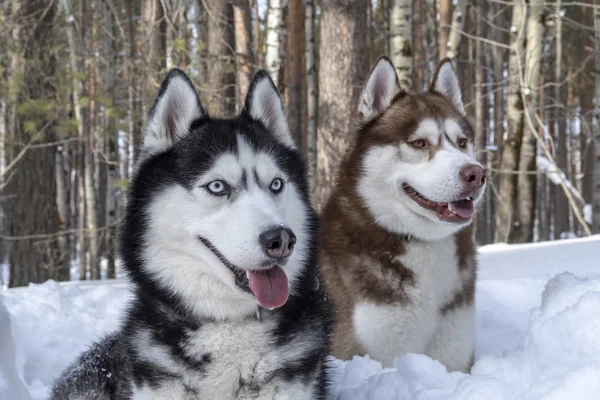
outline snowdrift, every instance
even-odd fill
[[[331,360],[334,368],[330,399],[455,399],[466,400],[597,399],[600,392],[600,235],[590,238],[529,245],[495,245],[482,248],[480,254],[480,271],[476,297],[477,315],[477,339],[476,362],[470,374],[448,373],[440,363],[423,355],[409,354],[396,360],[393,368],[384,369],[378,362],[366,357],[356,357],[350,361]],[[97,283],[75,283],[59,284],[52,282],[2,292],[6,310],[0,305],[0,399],[47,399],[53,381],[63,368],[94,340],[117,327],[119,318],[129,296],[127,285],[120,281]]]

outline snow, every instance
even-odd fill
[[[380,363],[366,356],[347,361],[333,360],[331,399],[395,399],[524,400],[593,399],[600,390],[600,235],[595,237],[524,245],[495,244],[480,249],[480,267],[476,293],[477,321],[476,362],[470,374],[448,373],[442,364],[423,355],[409,354],[395,360],[394,368],[382,368]],[[130,294],[124,281],[59,283],[51,282],[1,292],[5,307],[0,303],[0,399],[47,399],[53,380],[72,360],[94,340],[117,327],[119,318]],[[25,384],[30,394],[23,391]]]
[[[592,204],[585,204],[583,208],[583,217],[584,221],[590,225],[592,225],[593,221],[593,208]]]

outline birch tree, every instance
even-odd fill
[[[269,0],[268,2],[266,34],[266,45],[265,64],[267,69],[270,74],[273,81],[278,88],[280,85],[279,78],[279,74],[282,63],[282,58],[281,54],[282,50],[283,7],[283,0]]]
[[[316,65],[315,30],[314,19],[315,13],[314,0],[305,0],[305,37],[306,87],[307,132],[306,146],[308,167],[308,178],[310,190],[314,202],[316,200],[315,195],[317,188],[317,109],[318,105],[317,92],[317,74]]]
[[[439,34],[438,38],[439,58],[443,60],[446,56],[446,53],[448,46],[450,34],[450,29],[452,21],[452,0],[439,0]]]
[[[452,18],[450,31],[447,44],[446,45],[446,57],[452,58],[456,57],[458,53],[458,49],[461,41],[461,37],[464,24],[466,17],[468,1],[466,0],[458,0],[456,5],[453,10],[452,14]]]
[[[413,51],[412,34],[412,0],[390,0],[389,25],[389,40],[390,56],[397,72],[401,87],[408,89],[412,89],[412,55]]]

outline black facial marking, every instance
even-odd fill
[[[260,187],[262,188],[262,187],[261,183],[260,178],[255,168],[254,171],[253,169],[255,183]]]
[[[248,189],[247,172],[245,169],[242,171],[241,180],[241,185],[242,189],[246,190]]]

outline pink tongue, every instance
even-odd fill
[[[280,267],[276,266],[275,267],[265,271],[251,271],[249,279],[249,287],[261,305],[265,308],[271,309],[280,307],[286,303],[289,294],[288,281],[286,274]]]
[[[473,215],[474,211],[474,204],[472,200],[460,200],[462,201],[452,202],[452,204],[454,213],[464,218],[469,218]]]

